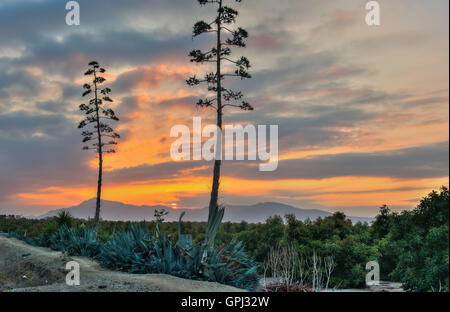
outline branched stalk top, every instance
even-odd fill
[[[207,73],[202,79],[195,76],[189,78],[186,82],[189,86],[196,86],[205,83],[209,92],[214,92],[218,95],[213,98],[200,99],[196,104],[201,107],[211,107],[221,112],[223,108],[227,106],[236,107],[245,110],[253,110],[253,107],[247,102],[242,100],[243,96],[242,92],[223,87],[223,80],[227,77],[236,77],[242,79],[249,79],[251,76],[248,71],[251,66],[250,62],[246,57],[242,56],[236,59],[231,58],[233,47],[246,47],[245,41],[248,37],[248,32],[244,29],[240,27],[230,27],[235,23],[239,13],[233,8],[223,5],[224,0],[197,0],[202,5],[212,4],[218,6],[217,15],[211,22],[201,21],[197,22],[193,28],[193,38],[206,33],[214,33],[217,39],[217,44],[208,51],[194,50],[189,53],[191,62],[200,63],[216,63],[218,66],[216,72]],[[235,72],[223,72],[220,65],[224,62],[235,65]],[[234,0],[238,3],[242,0]]]
[[[90,76],[93,78],[91,83],[87,83],[83,85],[83,98],[89,95],[93,95],[89,100],[88,104],[82,104],[78,107],[86,116],[79,124],[78,128],[88,128],[82,132],[83,139],[83,143],[94,142],[83,147],[84,150],[94,149],[99,153],[115,153],[113,146],[117,144],[116,140],[120,137],[108,123],[108,121],[119,121],[119,120],[114,111],[106,106],[106,102],[113,102],[109,95],[112,89],[105,87],[100,89],[100,86],[107,80],[101,75],[107,71],[95,61],[89,63],[89,69],[85,72],[85,76]],[[106,150],[102,150],[104,146],[109,146],[110,148]]]

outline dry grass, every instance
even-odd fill
[[[259,291],[266,292],[306,292],[304,293],[314,292],[312,289],[299,283],[285,284],[287,283],[280,282],[278,283],[274,283],[266,284],[268,285],[262,287]]]

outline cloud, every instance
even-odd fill
[[[65,124],[73,124],[60,115],[53,114],[43,115],[38,115],[22,111],[14,112],[8,114],[0,115],[0,133],[10,138],[18,137],[31,138],[35,133],[40,133],[44,136],[52,137],[61,132],[61,128],[65,127]]]
[[[410,5],[403,1],[384,3],[383,27],[375,30],[364,25],[364,1],[338,0],[325,4],[320,1],[290,1],[248,0],[235,5],[240,12],[239,25],[248,29],[250,34],[247,49],[234,49],[232,57],[247,56],[252,63],[251,80],[225,79],[225,87],[243,91],[255,110],[251,112],[226,109],[224,123],[278,124],[280,154],[320,151],[320,154],[281,160],[277,172],[261,174],[252,162],[224,162],[223,177],[265,182],[289,179],[317,181],[329,178],[362,176],[417,180],[448,175],[448,138],[443,133],[448,131],[448,70],[442,56],[448,57],[448,30],[437,26],[448,24],[448,2],[430,4],[418,1]],[[206,89],[186,87],[185,79],[193,73],[200,75],[210,69],[189,63],[187,54],[190,50],[214,45],[213,37],[203,36],[192,40],[192,25],[198,20],[211,17],[215,9],[199,6],[195,0],[128,0],[81,0],[81,27],[70,27],[65,24],[65,6],[60,0],[5,0],[0,3],[0,168],[0,205],[18,193],[38,193],[49,187],[64,186],[69,190],[95,186],[95,155],[81,151],[80,133],[76,125],[81,116],[76,109],[82,101],[81,94],[86,64],[94,58],[108,69],[107,85],[112,88],[113,106],[121,120],[118,125],[121,138],[118,154],[108,159],[105,185],[119,187],[142,183],[179,183],[181,178],[196,183],[200,178],[210,181],[211,164],[203,162],[171,162],[168,152],[170,127],[180,123],[191,125],[193,115],[202,116],[205,123],[214,122],[214,112],[195,108],[195,101]],[[290,204],[321,205],[315,199],[293,198],[292,190],[281,188],[262,194],[263,186],[259,185],[258,196],[247,194],[248,201],[285,195]],[[171,194],[191,206],[204,202],[208,192],[197,194],[199,198],[183,197],[178,184]],[[246,201],[236,193],[228,193],[223,200]],[[417,184],[408,196],[424,186]],[[393,187],[396,195],[407,191]],[[372,148],[383,152],[369,152]],[[71,197],[68,190],[63,196]],[[425,43],[411,47],[416,42]],[[368,207],[362,202],[358,207]]]
[[[169,83],[178,82],[183,80],[189,72],[188,70],[183,70],[181,69],[173,71],[163,66],[157,67],[143,67],[135,68],[119,75],[112,85],[112,88],[117,92],[121,93],[133,91],[135,89],[154,89],[159,87],[162,82]]]
[[[327,20],[316,27],[311,32],[313,36],[322,36],[325,34],[336,33],[340,36],[344,36],[345,32],[350,28],[355,25],[360,21],[361,23],[361,11],[357,9],[346,10],[340,8],[335,10]]]
[[[448,142],[441,142],[441,143],[418,147],[385,152],[369,153],[346,153],[334,155],[325,155],[301,159],[280,160],[277,170],[272,173],[264,173],[248,167],[229,164],[224,172],[231,176],[236,177],[255,179],[271,180],[284,179],[322,179],[336,177],[354,176],[369,177],[389,177],[405,179],[435,178],[448,176],[449,162],[448,158],[449,150],[449,146]]]
[[[300,159],[281,160],[276,171],[272,172],[260,172],[256,165],[259,161],[223,161],[223,176],[244,179],[267,180],[316,180],[340,177],[386,177],[402,179],[416,179],[445,177],[449,170],[448,153],[448,142],[421,147],[374,153],[354,153],[331,155],[325,155]],[[147,181],[162,181],[170,179],[178,179],[185,176],[188,171],[190,177],[209,177],[213,162],[199,161],[181,161],[179,162],[168,162],[151,165],[143,165],[131,168],[126,168],[107,172],[105,175],[110,183],[127,183]]]
[[[143,165],[135,167],[116,170],[105,173],[105,177],[112,183],[127,183],[147,181],[163,181],[169,179],[181,178],[183,171],[190,171],[191,174],[195,172],[195,175],[204,175],[210,171],[209,168],[208,163],[203,161],[183,161],[179,162],[168,162],[152,165]]]
[[[3,69],[0,73],[0,98],[5,98],[10,96],[10,94],[30,95],[39,91],[40,87],[40,82],[28,72],[22,69],[7,72]]]

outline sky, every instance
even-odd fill
[[[236,26],[244,27],[250,33],[246,48],[233,51],[233,57],[245,55],[252,63],[250,80],[227,80],[225,84],[241,89],[255,110],[249,113],[227,107],[223,124],[279,125],[279,165],[274,172],[261,172],[250,161],[227,161],[223,164],[219,203],[241,205],[269,201],[283,203],[306,209],[314,208],[360,216],[375,216],[381,205],[386,204],[396,211],[414,208],[423,196],[449,183],[449,2],[445,0],[379,0],[381,25],[370,27],[365,22],[365,0],[281,0],[244,0],[240,3],[224,0],[240,12]],[[88,62],[95,60],[107,69],[105,85],[112,89],[113,107],[120,119],[116,129],[122,135],[116,153],[105,157],[103,198],[135,205],[170,205],[176,208],[201,208],[207,206],[211,185],[212,161],[172,161],[169,148],[176,138],[170,138],[170,129],[179,123],[192,127],[193,116],[202,117],[204,124],[214,123],[214,110],[195,107],[195,103],[205,89],[188,87],[184,81],[193,74],[200,75],[208,69],[189,62],[188,52],[194,49],[207,49],[215,40],[207,35],[192,39],[192,25],[199,20],[212,20],[214,9],[199,6],[196,0],[80,0],[80,26],[68,26],[65,22],[65,0],[1,0],[0,5],[0,213],[23,215],[38,215],[52,209],[71,206],[96,196],[97,158],[93,151],[83,151],[78,123],[83,117],[78,110]]]

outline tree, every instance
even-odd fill
[[[238,12],[232,8],[224,5],[224,0],[197,0],[201,6],[209,4],[216,5],[218,8],[216,18],[211,22],[200,21],[195,24],[193,28],[193,37],[208,33],[214,34],[216,44],[208,51],[194,50],[190,52],[191,62],[200,63],[215,63],[216,71],[205,74],[204,79],[198,79],[195,75],[186,81],[189,86],[196,86],[202,83],[206,84],[208,92],[212,92],[216,95],[213,97],[201,99],[197,102],[197,106],[207,108],[213,108],[217,113],[216,124],[218,129],[222,130],[222,122],[223,112],[226,107],[233,107],[248,111],[253,110],[253,107],[247,102],[243,100],[243,92],[229,89],[224,87],[224,81],[226,77],[237,77],[242,79],[251,78],[247,70],[251,67],[248,59],[242,56],[236,60],[231,60],[232,47],[246,47],[245,39],[249,36],[247,32],[244,28],[230,29],[230,25],[235,23]],[[216,158],[214,164],[212,189],[210,198],[208,222],[206,236],[206,240],[207,244],[212,244],[224,214],[224,208],[218,206],[218,199],[220,176],[221,160]],[[236,67],[235,72],[225,72],[222,66],[224,62]],[[216,148],[221,149],[221,133],[218,133],[217,143]],[[238,3],[242,0],[234,0]]]
[[[401,281],[404,289],[415,291],[449,291],[449,189],[443,186],[439,192],[433,191],[423,198],[418,206],[413,211],[406,211],[394,217],[393,223],[388,237],[389,241],[387,245],[389,254],[397,256],[395,269],[390,274],[391,278]]]
[[[94,61],[89,63],[89,68],[84,75],[93,77],[92,83],[87,83],[83,85],[84,90],[83,97],[93,94],[88,104],[80,104],[79,109],[87,116],[79,123],[78,129],[87,128],[82,133],[83,139],[83,143],[94,142],[89,145],[83,147],[84,150],[95,150],[99,157],[98,173],[97,196],[94,223],[94,229],[97,230],[100,216],[100,208],[102,181],[103,154],[116,152],[111,146],[117,145],[117,141],[120,137],[107,122],[110,121],[120,121],[111,108],[106,107],[106,102],[114,102],[109,96],[111,89],[106,87],[101,89],[100,86],[107,80],[100,75],[107,71],[100,66],[98,62]]]
[[[380,207],[379,213],[376,217],[375,220],[372,225],[373,235],[374,235],[376,239],[381,239],[388,234],[392,217],[390,208],[386,205],[384,205]]]

